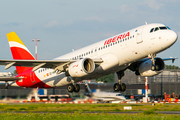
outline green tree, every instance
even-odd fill
[[[165,69],[180,69],[178,66],[172,65],[165,65]]]
[[[14,75],[17,75],[17,70],[14,70]]]
[[[98,82],[100,81],[103,82],[114,82],[114,74],[110,74],[105,76],[104,76],[95,80]]]

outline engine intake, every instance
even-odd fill
[[[91,73],[95,70],[95,64],[93,60],[89,58],[85,58],[80,60],[79,60],[71,64],[70,64],[68,72],[71,77],[82,77],[87,75]]]

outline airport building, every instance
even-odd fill
[[[180,95],[180,70],[164,70],[163,72],[158,75],[152,77],[148,77],[148,89],[149,95],[155,95],[153,96],[163,97],[165,92],[167,94],[173,95],[173,91],[175,94],[176,95]],[[143,95],[145,92],[145,77],[137,76],[131,71],[127,70],[125,71],[125,75],[122,79],[122,82],[126,84],[126,91],[121,93],[125,96],[139,95]],[[9,86],[7,90],[5,88],[4,90],[4,85],[2,82],[0,85],[0,99],[7,98],[22,99],[26,99],[28,96],[33,94],[34,89],[32,88],[27,88],[13,87]],[[85,90],[84,89],[84,84],[82,84],[80,85],[81,89],[79,93],[68,93],[67,88],[67,86],[62,87],[58,87],[54,89],[40,89],[38,90],[38,94],[45,95],[63,95],[68,94],[72,97],[78,98],[82,98],[86,97],[84,95]],[[114,83],[99,84],[95,83],[90,83],[89,85],[92,90],[95,91],[106,91],[113,92],[113,88],[112,88]],[[117,82],[118,80],[117,76],[118,75],[114,74],[114,82]]]
[[[170,70],[165,70],[161,73],[158,75],[150,77],[148,77],[148,94],[160,96],[164,96],[164,93],[172,95],[173,93],[173,91],[176,95],[180,95],[180,70],[176,69],[178,70],[172,69],[173,70],[168,69]],[[122,82],[126,84],[127,86],[127,90],[122,94],[127,95],[131,95],[144,94],[145,92],[145,77],[140,76],[136,76],[132,71],[127,70],[126,72],[125,70],[125,75],[122,79]],[[119,80],[118,79],[116,75],[115,76],[115,81]]]

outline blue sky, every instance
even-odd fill
[[[36,44],[31,40],[37,38],[41,40],[38,44],[38,59],[52,59],[59,56],[72,51],[93,43],[128,30],[141,25],[145,25],[145,21],[148,23],[161,23],[165,24],[178,33],[180,37],[180,13],[179,15],[180,7],[179,9],[180,1],[178,0],[140,0],[136,1],[128,0],[112,0],[114,1],[94,0],[89,1],[79,0],[74,1],[72,0],[33,0],[29,1],[19,0],[8,0],[4,1],[0,1],[0,42],[1,40],[0,49],[0,59],[12,59],[11,53],[9,47],[6,36],[6,34],[14,30],[31,52],[33,55],[35,51],[34,45]],[[180,47],[180,41],[178,40],[171,48],[157,55],[159,57],[178,57],[179,59],[175,61],[174,65],[180,66],[180,53],[179,55]],[[4,66],[0,66],[0,71],[4,71]],[[5,71],[12,71],[16,68],[12,68]],[[166,62],[167,64],[171,64],[171,62]]]

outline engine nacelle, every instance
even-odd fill
[[[138,69],[139,72],[141,76],[146,76],[147,77],[156,75],[160,73],[164,70],[165,65],[163,60],[160,58],[156,58],[155,63],[155,68],[153,71],[152,68],[153,65],[151,60],[148,60],[142,63],[141,64]]]
[[[93,60],[89,58],[85,58],[80,60],[79,60],[71,64],[70,64],[68,72],[71,77],[82,77],[87,75],[91,73],[95,70],[95,64]]]

